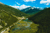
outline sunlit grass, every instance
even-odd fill
[[[22,30],[18,29],[20,30],[11,31],[10,33],[37,33],[35,32],[39,29],[37,27],[40,25],[33,23],[30,25],[31,29],[30,30],[28,26],[27,30],[26,28],[21,29]],[[22,28],[22,26],[27,26],[27,23],[31,24],[30,23],[32,22],[22,21],[18,22],[21,24],[16,24],[18,28],[20,26]]]

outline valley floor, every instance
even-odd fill
[[[19,21],[10,26],[7,30],[5,29],[7,31],[3,31],[0,33],[34,33],[39,29],[37,27],[40,25],[36,24],[32,23],[34,22],[28,21],[28,19],[24,17],[18,17],[19,19]],[[15,17],[17,16],[12,15]],[[24,20],[23,21],[23,19],[24,19]]]
[[[25,20],[22,20],[11,28],[10,31],[10,33],[37,33],[35,32],[39,29],[37,28],[39,25],[27,20],[28,19],[23,19]]]

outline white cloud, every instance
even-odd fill
[[[31,6],[27,6],[23,4],[24,5],[18,6],[14,5],[16,6],[12,6],[12,7],[22,10],[20,9],[24,9]]]
[[[22,0],[25,2],[32,2],[37,0]]]
[[[40,3],[40,4],[44,4],[49,5],[50,4],[50,0],[41,0]]]
[[[15,1],[17,3],[15,4],[21,5],[19,3]]]
[[[21,5],[19,9],[24,9],[28,7],[29,7],[31,6],[27,6],[23,4],[24,5]]]
[[[18,8],[19,8],[19,6],[13,6],[11,7]]]

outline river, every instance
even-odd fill
[[[19,30],[21,30],[24,29],[22,30],[31,29],[30,25],[33,23],[30,21],[27,20],[29,19],[24,19],[26,20],[23,20],[16,24],[14,28],[13,27],[12,31]]]

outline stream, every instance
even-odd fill
[[[11,30],[13,31],[18,30],[22,30],[31,29],[30,25],[33,23],[30,21],[27,20],[29,19],[24,19],[26,20],[23,20],[15,25],[15,27]]]

